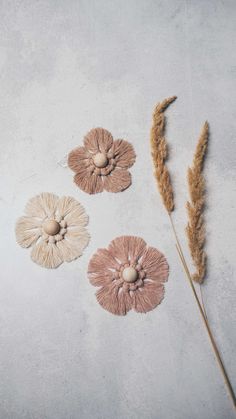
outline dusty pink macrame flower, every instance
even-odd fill
[[[124,190],[130,186],[131,182],[131,176],[127,169],[133,165],[136,156],[132,145],[125,140],[119,139],[114,141],[110,132],[102,128],[94,128],[84,138],[84,146],[76,148],[69,153],[68,160],[68,166],[75,172],[74,181],[82,190],[90,194],[94,194],[105,190],[109,192],[119,192]]]
[[[163,283],[168,280],[168,274],[169,270],[167,261],[163,254],[159,252],[156,248],[148,247],[146,243],[142,238],[131,236],[122,236],[113,240],[107,249],[98,249],[89,262],[88,271],[88,276],[92,285],[102,287],[96,292],[97,299],[103,308],[116,315],[124,315],[133,308],[137,312],[145,313],[151,310],[161,303],[164,296],[164,287]]]

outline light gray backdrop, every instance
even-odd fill
[[[235,29],[236,1],[133,0],[71,1],[0,0],[1,30],[0,53],[1,80],[0,85],[0,140],[1,144],[0,229],[1,276],[0,283],[1,384],[0,419],[231,419],[235,415],[175,250],[173,237],[153,179],[149,145],[149,135],[152,111],[156,102],[174,94],[179,98],[168,110],[168,138],[170,146],[169,164],[176,194],[175,221],[190,263],[184,235],[186,221],[185,202],[187,198],[186,175],[202,123],[208,118],[211,129],[210,149],[206,166],[208,205],[206,216],[209,271],[203,291],[210,322],[233,384],[236,386],[235,339],[235,281],[233,277],[235,265],[235,139],[236,117],[235,89],[236,61]],[[165,253],[170,265],[170,275],[165,298],[160,307],[145,316],[132,313],[125,317],[116,317],[103,310],[94,299],[95,288],[88,283],[86,270],[89,259],[98,247],[106,247],[111,239],[122,234],[139,235]],[[90,217],[89,230],[93,239],[81,259],[51,271],[39,267],[30,260],[30,253],[15,244],[14,227],[16,218],[23,214],[24,205],[30,197],[43,191],[72,195],[84,205]],[[125,138],[132,142],[137,152],[137,162],[132,169],[133,185],[125,193],[88,196],[73,185],[71,171],[57,164],[70,149],[80,144],[85,133],[98,125],[111,131],[115,138]]]

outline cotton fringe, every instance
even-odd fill
[[[153,247],[148,247],[146,243],[142,238],[133,236],[122,236],[114,239],[110,244],[107,249],[98,249],[89,262],[88,270],[88,274],[91,284],[101,288],[97,291],[96,296],[99,303],[103,308],[116,315],[124,315],[133,308],[136,312],[145,313],[154,309],[162,300],[164,296],[164,283],[168,278],[168,274],[169,270],[167,261],[163,254]],[[137,271],[137,279],[131,283],[126,283],[122,275],[123,269],[131,266]]]
[[[43,193],[30,199],[26,206],[25,211],[27,215],[19,218],[16,224],[15,232],[17,243],[22,247],[26,248],[32,246],[31,257],[34,262],[46,268],[56,268],[64,261],[69,262],[79,257],[89,242],[90,237],[86,227],[88,223],[88,217],[82,205],[72,197],[62,197],[60,198],[53,194],[49,193]],[[59,222],[60,228],[59,233],[54,235],[46,234],[43,227],[45,221],[51,219]]]

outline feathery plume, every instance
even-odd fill
[[[187,175],[190,197],[190,201],[187,202],[188,222],[186,229],[190,251],[196,271],[192,276],[192,279],[199,283],[203,282],[206,271],[206,254],[204,250],[205,234],[205,230],[203,214],[205,196],[205,181],[202,173],[204,160],[206,152],[209,135],[209,127],[207,121],[203,126],[193,159],[192,167],[188,169],[188,177]]]
[[[193,279],[200,283],[203,281],[206,268],[206,256],[203,248],[205,237],[203,218],[204,196],[204,180],[202,172],[208,139],[208,133],[209,129],[207,121],[205,122],[195,153],[192,167],[188,171],[188,179],[191,202],[187,203],[189,218],[189,222],[187,228],[187,233],[189,241],[189,245],[194,263],[196,267],[196,273],[192,276],[189,271],[172,217],[172,213],[174,206],[173,192],[169,174],[165,164],[167,157],[167,145],[164,137],[165,129],[165,119],[164,112],[169,105],[177,98],[175,96],[165,100],[156,106],[153,116],[153,125],[151,131],[151,149],[155,170],[155,176],[164,205],[168,213],[173,232],[175,237],[177,250],[186,275],[209,338],[220,369],[224,378],[229,394],[233,402],[235,409],[236,405],[236,399],[233,388],[229,379],[220,354],[205,313],[204,306],[200,302],[198,295],[193,284]]]
[[[164,112],[171,103],[175,101],[176,97],[177,96],[173,96],[164,100],[156,105],[153,115],[153,122],[151,130],[151,152],[153,160],[154,166],[154,175],[157,181],[158,187],[165,207],[169,214],[174,210],[174,202],[173,191],[170,178],[170,175],[165,163],[167,159],[168,155],[167,143],[164,135],[165,133],[165,117]]]

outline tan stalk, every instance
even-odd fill
[[[231,384],[222,360],[206,316],[204,308],[201,304],[194,286],[192,278],[186,262],[178,236],[175,227],[171,214],[174,209],[173,191],[168,170],[165,164],[167,157],[167,144],[164,136],[165,132],[165,119],[164,112],[169,105],[177,98],[175,96],[165,100],[156,106],[153,116],[153,123],[151,131],[151,151],[155,170],[154,175],[157,181],[160,193],[162,197],[163,203],[168,213],[172,229],[175,237],[178,254],[193,294],[195,300],[208,335],[217,361],[223,376],[235,409],[236,407],[236,398]]]
[[[209,324],[199,300],[188,268],[184,257],[181,248],[176,243],[176,247],[181,261],[188,279],[195,299],[199,309],[200,313],[208,334],[214,353],[220,369],[223,375],[228,391],[233,403],[234,407],[235,409],[236,407],[236,398],[231,383],[229,379],[225,368],[218,349],[214,338],[210,328]]]

